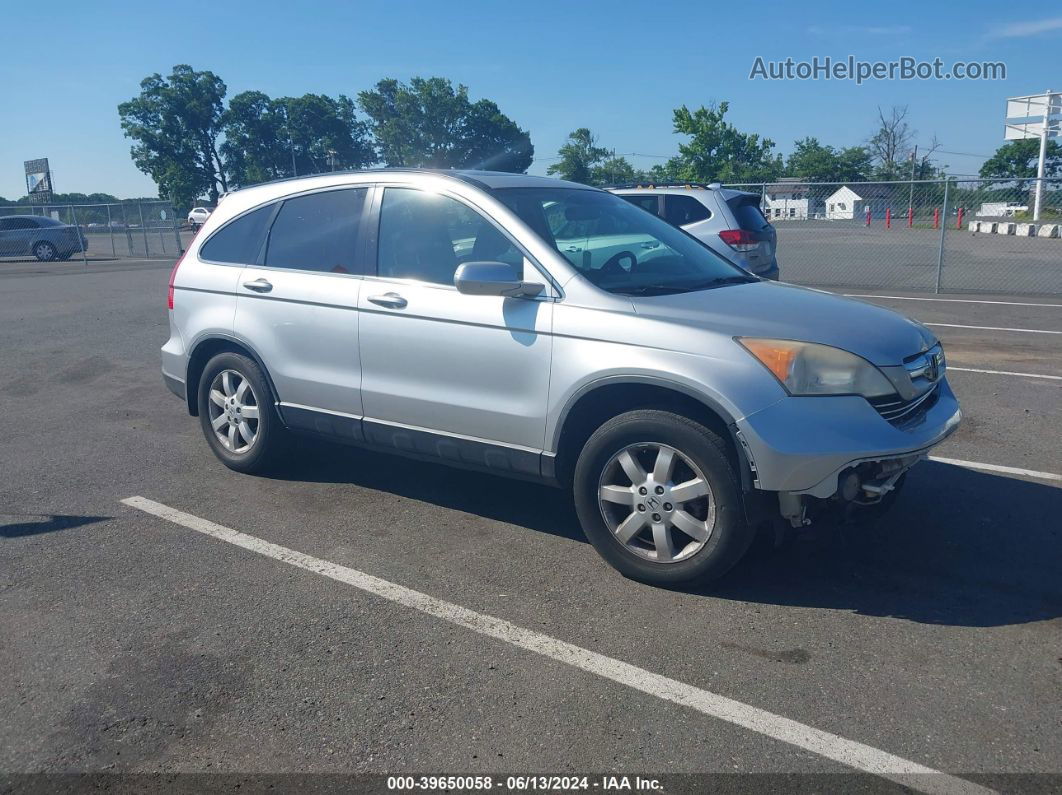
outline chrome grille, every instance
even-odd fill
[[[935,384],[930,390],[910,400],[904,400],[895,395],[879,398],[874,398],[869,401],[882,417],[894,425],[902,425],[919,417],[935,403],[938,395],[939,387]]]

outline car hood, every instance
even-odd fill
[[[634,310],[640,315],[671,323],[728,335],[798,340],[834,346],[854,353],[879,366],[899,365],[906,357],[931,347],[936,341],[934,335],[922,325],[893,311],[867,303],[820,291],[781,283],[764,281],[665,296],[633,297]]]

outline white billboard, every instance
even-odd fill
[[[1050,93],[1010,98],[1007,101],[1005,127],[1005,139],[1041,138],[1046,120],[1048,137],[1057,137],[1062,131],[1062,93]]]

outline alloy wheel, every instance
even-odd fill
[[[236,370],[226,369],[218,373],[212,381],[208,395],[210,422],[216,437],[228,451],[238,454],[247,453],[257,440],[260,424],[259,402],[250,381]]]
[[[674,563],[688,559],[702,549],[712,535],[716,521],[716,502],[709,482],[690,458],[675,448],[660,443],[639,443],[626,446],[613,456],[602,470],[598,486],[598,503],[606,524],[618,541],[634,554],[657,563]]]

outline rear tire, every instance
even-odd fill
[[[198,387],[198,404],[200,423],[207,441],[216,456],[229,468],[242,473],[264,474],[275,470],[283,459],[287,450],[288,435],[277,412],[268,383],[259,366],[249,357],[233,352],[223,352],[211,358],[203,370]]]
[[[601,426],[584,445],[575,468],[573,488],[577,512],[584,532],[602,557],[625,576],[654,585],[672,586],[695,581],[705,582],[721,577],[742,558],[756,535],[747,523],[738,478],[729,456],[726,442],[710,429],[686,417],[659,410],[636,410],[617,416]]]

